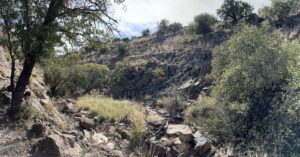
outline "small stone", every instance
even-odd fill
[[[94,132],[93,136],[91,137],[93,138],[91,138],[94,143],[94,144],[98,145],[99,144],[107,143],[108,142],[108,138],[104,135],[101,133],[96,133]]]
[[[107,144],[107,147],[112,150],[115,148],[115,144],[111,142]]]

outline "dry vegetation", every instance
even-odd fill
[[[142,141],[145,130],[145,126],[146,124],[145,119],[144,108],[136,103],[126,100],[115,100],[112,98],[107,97],[103,96],[90,95],[88,96],[84,96],[80,98],[79,99],[77,103],[78,108],[87,109],[97,114],[99,117],[104,118],[111,119],[116,121],[120,121],[125,119],[128,118],[132,122],[131,129],[132,127],[131,134],[131,141],[133,145],[139,145]]]

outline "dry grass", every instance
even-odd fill
[[[77,107],[87,109],[95,113],[100,117],[105,118],[112,119],[116,121],[120,121],[124,119],[128,118],[132,121],[131,130],[131,141],[134,146],[138,145],[142,142],[145,131],[146,124],[145,119],[144,108],[133,102],[126,100],[115,100],[111,98],[102,96],[90,95],[89,96],[85,96],[80,98],[77,102]]]
[[[102,96],[88,95],[90,96],[85,96],[80,98],[77,102],[77,107],[87,109],[97,114],[99,117],[111,119],[118,121],[120,121],[127,118],[133,111],[140,110],[142,111],[142,107],[137,105],[136,103],[128,101],[129,100],[114,100],[114,99]]]

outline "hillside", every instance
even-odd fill
[[[162,95],[166,95],[171,92],[175,92],[174,89],[183,90],[187,97],[193,98],[197,98],[202,89],[210,84],[210,82],[206,76],[210,73],[211,67],[211,54],[214,47],[226,40],[227,33],[220,31],[205,37],[198,35],[184,34],[184,32],[162,36],[153,35],[148,37],[141,37],[125,42],[122,41],[109,44],[104,48],[100,49],[86,48],[86,53],[82,56],[84,61],[88,63],[107,64],[112,70],[116,67],[116,63],[126,60],[128,63],[122,66],[129,66],[126,75],[122,76],[120,81],[114,83],[110,92],[114,97],[138,98],[140,99],[147,95],[158,97]],[[155,73],[158,69],[162,71],[162,76],[155,76]],[[134,67],[134,69],[130,69],[129,67]],[[125,51],[123,55],[121,51]],[[119,76],[123,74],[115,74]]]

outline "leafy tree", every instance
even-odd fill
[[[299,72],[295,69],[299,69],[299,65],[300,45],[294,42],[282,40],[280,33],[272,31],[272,29],[266,26],[260,28],[248,26],[245,26],[242,30],[235,35],[227,42],[216,48],[213,54],[212,69],[212,75],[215,80],[215,86],[213,90],[213,94],[216,98],[218,104],[222,106],[231,123],[229,129],[235,138],[243,138],[252,142],[254,142],[249,140],[256,140],[257,144],[265,140],[268,144],[264,147],[275,147],[275,144],[280,144],[280,146],[287,146],[283,141],[274,142],[270,136],[275,134],[273,126],[270,122],[279,123],[283,125],[282,131],[286,129],[293,130],[294,134],[296,130],[282,123],[277,119],[279,115],[287,111],[290,106],[284,103],[286,90],[292,88],[299,90]],[[299,118],[300,114],[296,115],[288,114],[289,117]],[[298,83],[292,83],[292,80],[298,80]],[[299,140],[300,136],[291,141]],[[296,126],[297,122],[290,124]]]
[[[145,37],[150,35],[150,30],[149,29],[145,29],[144,31],[143,29],[142,36]]]
[[[181,23],[175,22],[173,23],[171,23],[168,27],[168,32],[171,33],[175,33],[182,29],[183,27]]]
[[[217,10],[217,13],[220,18],[224,20],[229,20],[233,22],[231,23],[236,23],[242,19],[246,19],[246,20],[252,15],[253,7],[249,4],[240,0],[224,0],[224,2],[221,7],[221,8]]]
[[[1,12],[3,12],[0,17],[0,21],[5,21],[6,19],[5,14],[13,15],[8,21],[13,21],[11,24],[14,31],[18,32],[15,38],[19,40],[20,46],[19,48],[24,57],[23,68],[19,77],[15,88],[12,93],[12,98],[10,112],[10,116],[13,118],[20,112],[23,94],[29,81],[33,68],[37,62],[41,61],[49,54],[54,52],[54,47],[63,44],[64,41],[68,41],[77,46],[82,46],[87,41],[100,38],[103,33],[102,25],[110,31],[115,29],[114,24],[117,22],[109,15],[109,7],[111,7],[113,2],[120,3],[124,0],[116,0],[114,1],[106,0],[34,0],[36,1],[29,0],[1,0],[0,8],[6,8]]]
[[[194,21],[191,25],[192,28],[191,28],[193,32],[195,32],[197,34],[201,34],[205,35],[211,32],[212,30],[212,26],[218,21],[214,16],[207,13],[204,13],[199,15],[195,17],[194,16]]]
[[[157,34],[159,35],[163,35],[167,33],[168,31],[168,27],[170,22],[166,19],[164,19],[160,21],[158,25],[158,26],[157,30],[158,28]]]
[[[296,9],[299,4],[295,2],[297,1],[291,0],[271,0],[271,4],[270,8],[269,6],[263,8],[259,10],[259,14],[263,17],[264,17],[268,19],[272,22],[276,24],[281,24],[285,21],[292,11],[295,11]]]
[[[13,91],[15,87],[15,81],[14,83],[15,78],[16,64],[16,59],[18,52],[18,48],[20,45],[17,38],[18,32],[14,31],[17,29],[15,24],[14,26],[14,20],[17,19],[17,15],[14,10],[9,7],[9,6],[14,5],[14,1],[9,1],[5,0],[0,2],[0,6],[4,6],[0,8],[0,17],[2,17],[2,21],[0,23],[0,27],[2,32],[2,36],[0,38],[0,44],[5,47],[7,48],[11,61],[11,65],[10,84],[10,90]]]

